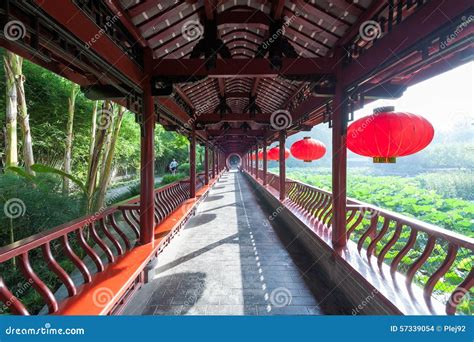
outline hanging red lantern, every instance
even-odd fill
[[[263,151],[259,151],[258,154],[258,156],[259,160],[263,160]]]
[[[275,147],[271,149],[270,149],[267,154],[267,159],[276,161],[279,160],[279,147]],[[285,159],[287,159],[290,155],[290,150],[286,148],[285,149]]]
[[[326,152],[326,148],[324,144],[320,141],[313,139],[309,137],[304,137],[303,139],[296,142],[291,146],[290,150],[292,155],[297,159],[304,160],[302,161],[309,162],[322,158]]]
[[[423,149],[430,144],[434,136],[434,128],[428,120],[419,115],[403,112],[394,112],[394,107],[383,107],[375,109],[372,115],[364,117],[355,121],[348,127],[347,134],[347,146],[349,150],[360,155],[372,157],[374,163],[396,163],[396,158],[413,154]]]

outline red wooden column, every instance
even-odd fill
[[[215,153],[213,149],[211,149],[211,155],[212,159],[211,166],[211,176],[214,180],[215,176],[215,157],[214,153]]]
[[[280,196],[280,200],[282,201],[284,200],[286,196],[285,191],[286,185],[285,187],[286,181],[286,172],[285,151],[285,147],[286,133],[283,129],[279,133],[279,178]]]
[[[152,94],[151,81],[151,77],[146,77],[143,83],[143,115],[141,129],[141,157],[140,180],[140,244],[152,243],[154,240],[154,153],[154,128],[155,124],[154,105],[154,100]],[[151,55],[151,51],[147,51],[145,58],[150,62]]]
[[[253,160],[253,167],[254,165],[253,172],[254,176],[257,177],[257,163],[258,151],[258,147],[255,147],[254,154],[255,152],[255,156]]]
[[[332,242],[334,248],[342,248],[346,246],[347,237],[346,228],[346,183],[347,161],[346,135],[347,127],[347,116],[346,103],[344,91],[342,84],[342,70],[340,69],[336,73],[337,77],[336,90],[333,105],[332,126],[332,195],[333,193],[332,206],[333,213],[332,220]]]
[[[259,147],[257,143],[256,147],[256,151],[255,149],[256,155],[256,172],[255,176],[256,174],[256,178],[258,181],[259,175],[259,162],[258,153]]]
[[[209,183],[209,154],[208,147],[209,146],[205,145],[204,163],[205,164],[204,168],[205,176],[205,185],[208,185]]]
[[[190,162],[190,173],[189,177],[190,183],[190,198],[195,198],[196,196],[196,133],[194,127],[190,135],[190,148],[189,152],[190,154],[189,158]]]
[[[263,142],[263,180],[263,185],[267,185],[267,143],[265,139]]]

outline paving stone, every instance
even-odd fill
[[[243,176],[236,172],[225,175],[211,190],[209,196],[205,199],[191,219],[159,256],[155,271],[155,279],[141,288],[134,296],[124,310],[124,314],[161,315],[299,315],[322,314],[316,301],[307,287],[299,270],[269,223],[264,226],[263,222],[268,221],[268,215],[263,212]],[[289,292],[292,298],[288,306],[276,307],[272,305],[272,292],[282,288]]]

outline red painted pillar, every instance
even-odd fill
[[[279,176],[280,198],[281,202],[285,199],[286,195],[285,190],[286,186],[286,170],[285,151],[285,147],[286,133],[283,129],[279,133]]]
[[[259,162],[258,153],[259,147],[257,143],[256,150],[256,177],[257,181],[259,177]]]
[[[267,143],[265,139],[263,142],[263,180],[263,185],[267,185]]]
[[[216,150],[212,149],[212,178],[214,179],[216,175],[215,164],[215,151]]]
[[[258,151],[256,146],[254,151],[255,155],[253,159],[253,173],[256,178],[257,175],[257,163],[256,165]]]
[[[152,243],[154,240],[154,153],[154,128],[155,124],[154,105],[154,100],[152,95],[151,82],[150,77],[146,77],[143,83],[143,122],[141,126],[141,157],[140,180],[140,244]]]
[[[333,199],[332,208],[333,212],[332,219],[332,239],[333,247],[339,249],[345,247],[347,239],[346,226],[346,183],[347,161],[346,135],[347,127],[347,113],[345,96],[341,78],[343,70],[339,69],[337,75],[336,91],[333,103],[332,128],[332,189]]]
[[[205,181],[205,185],[208,185],[209,183],[209,154],[208,147],[209,146],[205,145],[205,149],[204,162]]]
[[[195,198],[196,196],[196,135],[194,127],[191,132],[190,139],[190,154],[189,158],[190,162],[190,173],[189,177],[190,183],[190,198]]]

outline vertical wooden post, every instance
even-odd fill
[[[195,198],[196,196],[196,133],[194,127],[191,132],[190,139],[190,154],[189,158],[190,162],[190,168],[189,172],[190,172],[189,178],[190,182],[190,198]]]
[[[209,146],[205,145],[205,150],[204,161],[205,167],[204,165],[205,179],[205,185],[208,185],[209,183],[209,154],[208,147]]]
[[[332,192],[333,196],[332,203],[332,239],[333,247],[339,249],[345,247],[347,239],[346,226],[346,183],[347,161],[346,136],[347,126],[347,118],[346,101],[341,78],[343,72],[339,69],[337,73],[336,90],[333,103],[332,126]]]
[[[214,179],[216,175],[215,168],[215,151],[216,150],[212,149],[212,178]]]
[[[285,199],[286,195],[285,191],[286,177],[286,171],[285,150],[285,146],[286,134],[285,130],[281,130],[279,133],[279,178],[280,198],[281,202]]]
[[[257,181],[259,177],[259,162],[258,153],[259,147],[257,143],[256,148],[256,177]]]
[[[143,115],[141,127],[141,152],[140,185],[140,244],[153,243],[154,239],[154,149],[154,128],[155,124],[154,105],[154,101],[152,93],[151,77],[146,77],[143,83]],[[151,54],[151,50],[146,52],[146,61],[150,62]]]
[[[257,176],[257,163],[258,151],[258,147],[255,147],[254,154],[255,152],[254,163],[254,174],[256,178]]]
[[[263,142],[263,180],[263,185],[267,185],[267,143],[265,139]]]

